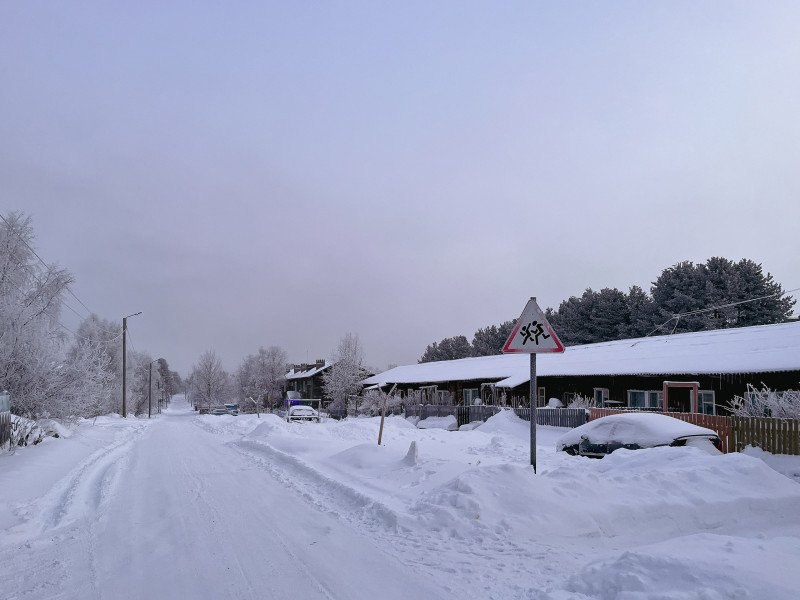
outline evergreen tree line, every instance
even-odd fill
[[[795,302],[759,263],[746,259],[735,261],[721,257],[711,257],[704,263],[682,262],[663,270],[651,287],[649,293],[634,285],[625,293],[616,288],[586,289],[581,296],[574,296],[561,302],[557,309],[547,308],[546,316],[565,345],[583,344],[656,335],[780,323],[790,320]],[[515,322],[507,321],[499,325],[487,326],[476,331],[471,342],[463,335],[446,338],[428,345],[419,362],[424,362],[499,354]]]
[[[41,263],[34,252],[35,236],[30,217],[17,213],[11,213],[0,220],[0,389],[11,392],[13,413],[32,418],[52,417],[66,419],[120,412],[122,403],[122,354],[121,325],[90,314],[73,333],[59,321],[65,298],[75,278],[67,270]],[[128,410],[134,414],[146,413],[150,386],[150,364],[153,363],[152,394],[156,400],[163,389],[168,396],[182,389],[180,376],[172,371],[164,358],[155,359],[147,353],[129,351],[127,357],[127,390]]]

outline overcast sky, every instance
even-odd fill
[[[214,347],[230,369],[261,345],[281,345],[294,363],[328,357],[346,331],[360,334],[370,366],[415,362],[429,342],[516,317],[531,294],[548,307],[587,288],[649,286],[661,270],[679,261],[721,256],[756,259],[787,289],[800,285],[800,2],[784,2],[340,2],[127,2],[3,2],[0,7],[0,211],[22,210],[33,216],[39,254],[75,273],[74,293],[92,310],[111,320],[142,310],[129,324],[135,348],[165,358],[184,375],[204,350]],[[63,322],[75,325],[79,318],[66,311]]]

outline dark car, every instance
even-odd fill
[[[569,454],[593,457],[602,457],[620,448],[633,450],[661,446],[697,446],[713,453],[719,453],[722,442],[715,431],[664,415],[655,413],[632,412],[607,416],[591,421],[564,434],[557,442],[557,450],[564,451]]]

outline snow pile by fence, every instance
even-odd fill
[[[764,580],[751,569],[742,569],[723,586],[717,578],[725,571],[730,552],[708,553],[716,542],[697,537],[713,533],[743,553],[763,548],[758,555],[769,561],[780,555],[795,556],[800,546],[800,487],[759,460],[739,453],[713,457],[695,448],[658,448],[634,451],[620,450],[599,461],[554,451],[555,440],[566,430],[539,426],[539,475],[533,476],[527,463],[529,424],[505,410],[473,430],[455,433],[440,429],[418,429],[400,417],[387,419],[383,447],[376,446],[378,419],[356,419],[303,426],[283,422],[255,427],[242,443],[244,452],[268,455],[270,469],[321,506],[377,535],[392,536],[402,530],[404,542],[391,541],[396,551],[425,568],[446,572],[466,586],[479,585],[484,597],[521,597],[560,600],[583,594],[582,599],[645,598],[647,591],[659,590],[665,599],[736,597],[724,594],[741,588],[753,598]],[[710,573],[704,596],[689,595],[682,574],[695,579],[702,575],[702,564]],[[795,580],[778,579],[770,589],[774,598],[788,598]],[[672,581],[663,571],[672,565],[679,576]],[[747,539],[754,531],[764,536],[756,543]],[[348,497],[347,505],[336,505],[336,498]],[[707,592],[719,588],[721,596]]]

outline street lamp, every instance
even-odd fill
[[[142,314],[140,310],[139,312],[123,317],[122,338],[122,355],[123,359],[122,370],[122,414],[123,418],[127,418],[126,405],[126,342],[127,320],[128,318]]]

